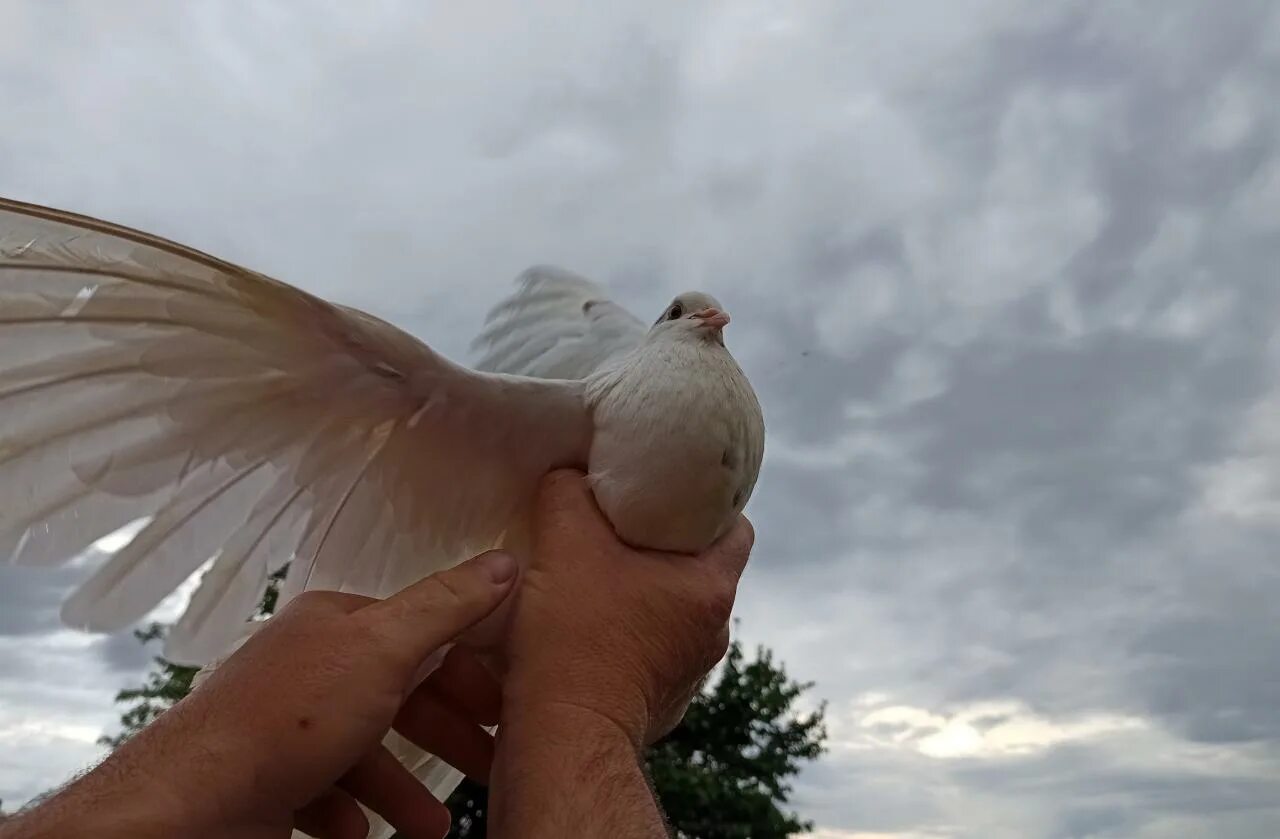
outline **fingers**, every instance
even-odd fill
[[[398,733],[461,771],[474,781],[487,784],[495,750],[494,738],[479,726],[497,724],[501,706],[501,689],[494,677],[475,655],[464,649],[454,648],[439,668],[409,696],[392,724]]]
[[[748,562],[754,542],[754,528],[744,516],[739,516],[733,527],[726,533],[701,556],[703,561],[730,576],[735,584],[741,576]]]
[[[709,672],[723,659],[727,652],[731,643],[730,625],[726,622],[718,631],[713,645],[710,649],[711,655],[706,667],[708,673],[703,676],[694,692],[695,696],[699,693],[709,676]]]
[[[355,800],[349,794],[337,789],[331,789],[310,803],[295,814],[295,827],[304,833],[317,839],[365,839],[369,829],[368,819]]]
[[[541,522],[554,522],[567,521],[576,530],[590,536],[606,536],[615,539],[614,532],[599,509],[584,473],[570,469],[560,469],[547,474],[540,484],[536,506],[536,518]]]
[[[475,655],[467,650],[455,647],[446,658],[441,666],[426,679],[424,686],[443,701],[478,725],[497,725],[501,708],[501,688],[493,675]]]
[[[387,642],[387,647],[415,666],[442,645],[452,640],[460,633],[492,612],[511,591],[517,568],[514,558],[504,552],[490,551],[449,570],[433,574],[385,600],[372,603],[359,611],[357,617]]]
[[[580,499],[589,497],[589,489],[586,484],[586,474],[576,469],[565,468],[551,471],[544,476],[540,483],[538,494],[541,503],[559,507],[558,502],[573,503],[581,503]]]
[[[344,592],[317,590],[309,590],[300,593],[287,603],[275,620],[286,614],[352,613],[375,602],[375,598]]]
[[[493,760],[495,746],[493,738],[470,718],[436,696],[424,685],[414,692],[398,712],[393,723],[393,728],[404,737],[429,752],[437,756],[475,781],[487,785]]]
[[[385,747],[379,746],[344,775],[337,784],[340,788],[380,815],[403,836],[409,839],[440,839],[448,832],[450,821],[448,810]]]

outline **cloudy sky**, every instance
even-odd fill
[[[1112,3],[981,0],[922,2],[474,2],[437,11],[409,2],[204,4],[9,0],[0,34],[0,194],[102,216],[170,236],[396,322],[459,359],[486,310],[529,263],[555,262],[604,281],[645,318],[686,287],[711,290],[735,315],[727,337],[760,391],[771,430],[766,468],[751,509],[760,541],[741,595],[742,638],[766,643],[830,705],[831,752],[796,783],[796,805],[828,839],[1264,837],[1280,826],[1280,296],[1280,9],[1265,0]],[[147,656],[129,637],[84,636],[58,629],[57,603],[84,569],[42,573],[0,567],[0,796],[8,807],[61,781],[99,754],[92,740],[114,724],[113,691],[140,678]]]

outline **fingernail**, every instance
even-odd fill
[[[490,551],[480,556],[477,560],[487,572],[492,582],[496,584],[505,584],[515,576],[517,569],[516,561],[511,554],[501,551]]]

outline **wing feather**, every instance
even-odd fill
[[[179,492],[132,540],[107,562],[63,604],[61,616],[66,625],[100,631],[113,631],[122,629],[153,608],[216,552],[261,489],[252,482],[271,461],[263,459],[235,468],[214,469]]]
[[[170,632],[171,643],[191,658],[209,660],[223,653],[239,637],[241,624],[252,616],[269,577],[289,557],[281,552],[273,552],[272,534],[279,531],[286,536],[297,529],[306,512],[305,505],[300,503],[308,487],[296,483],[292,472],[282,472],[257,503],[245,523],[224,546],[210,570],[202,578],[186,610]]]
[[[410,336],[365,313],[325,302],[290,286],[170,241],[95,219],[0,198],[0,553],[25,564],[51,564],[69,559],[99,538],[143,518],[148,523],[64,603],[64,619],[77,627],[118,628],[137,619],[211,557],[215,559],[165,648],[174,660],[201,664],[239,634],[270,573],[291,561],[283,598],[310,584],[384,595],[497,541],[549,467],[585,461],[590,429],[578,382],[473,372],[450,362]]]
[[[486,319],[486,326],[473,343],[473,350],[480,352],[477,369],[547,378],[581,379],[635,348],[643,339],[647,328],[642,322],[610,299],[604,289],[592,281],[566,270],[549,266],[534,266],[517,277],[517,291],[492,309]]]

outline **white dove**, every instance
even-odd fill
[[[130,522],[149,521],[63,604],[62,619],[70,626],[113,632],[136,622],[210,558],[214,559],[167,639],[166,656],[196,665],[217,657],[238,639],[271,574],[290,562],[280,603],[304,589],[340,590],[380,597],[495,545],[521,547],[533,492],[541,476],[556,466],[585,466],[598,504],[624,542],[648,548],[697,553],[726,531],[752,495],[763,455],[764,423],[756,395],[722,340],[728,313],[706,293],[680,294],[648,329],[591,282],[557,268],[536,268],[523,273],[518,291],[492,311],[476,346],[484,353],[476,371],[450,362],[413,337],[363,312],[332,304],[283,283],[161,238],[67,212],[0,199],[0,554],[23,566],[61,564]],[[399,750],[442,799],[460,776],[400,746]]]

